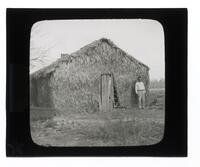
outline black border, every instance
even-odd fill
[[[154,156],[158,157],[165,156],[171,157],[172,156],[183,157],[187,156],[187,9],[183,8],[171,9],[15,9],[9,8],[7,11],[7,75],[6,102],[6,121],[7,125],[6,138],[6,155],[10,157],[39,156]],[[35,22],[43,20],[64,19],[135,19],[137,18],[158,20],[163,25],[165,36],[165,63],[166,97],[165,133],[163,141],[155,145],[145,146],[123,147],[45,147],[39,146],[33,143],[30,136],[29,113],[29,44],[31,27]]]

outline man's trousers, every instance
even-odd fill
[[[145,108],[145,90],[143,91],[138,91],[138,106],[141,110],[141,108]]]

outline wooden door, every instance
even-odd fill
[[[111,111],[112,109],[112,94],[113,88],[112,83],[113,85],[112,81],[112,77],[111,74],[103,74],[101,75],[100,84],[100,101],[99,103],[100,111],[105,112]]]

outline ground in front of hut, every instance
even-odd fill
[[[52,118],[48,119],[44,119],[34,120],[30,122],[31,130],[31,135],[34,142],[39,145],[46,146],[127,146],[150,145],[155,144],[161,141],[163,137],[164,133],[164,119],[165,115],[164,102],[164,90],[155,90],[151,92],[151,102],[148,108],[143,110],[135,109],[115,109],[111,112],[103,113],[97,112],[99,113],[87,114],[86,113],[80,114],[76,114],[58,115]]]

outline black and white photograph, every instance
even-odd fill
[[[62,147],[91,147],[140,146],[155,145],[162,141],[165,131],[165,36],[162,24],[156,20],[150,19],[86,19],[78,20],[42,20],[33,24],[30,34],[30,60],[29,64],[30,86],[30,125],[31,137],[34,143],[40,146],[51,147],[55,146]]]

